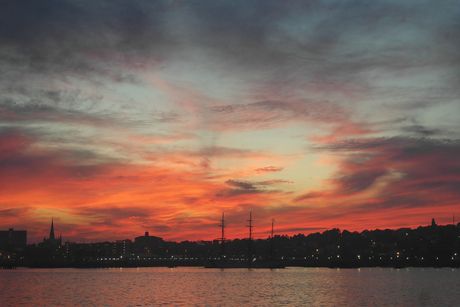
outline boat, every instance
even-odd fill
[[[287,267],[280,260],[274,259],[273,254],[273,243],[274,225],[274,221],[272,218],[271,240],[270,259],[258,259],[253,257],[252,248],[252,239],[253,227],[252,210],[249,215],[248,225],[247,226],[249,230],[248,245],[248,253],[249,257],[245,258],[232,259],[225,256],[225,227],[224,212],[222,215],[221,222],[219,225],[221,228],[221,255],[219,258],[210,260],[205,264],[205,268],[215,268],[226,269],[237,268],[260,269],[278,269]]]

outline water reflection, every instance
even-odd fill
[[[277,270],[256,270],[234,269],[226,270],[194,268],[116,268],[112,269],[22,269],[0,271],[0,306],[150,306],[155,305],[270,306],[288,305],[295,306],[377,306],[453,306],[460,301],[460,278],[459,271],[454,269],[412,269],[407,270],[375,268],[367,269],[293,268]]]

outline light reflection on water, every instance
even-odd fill
[[[156,306],[160,305],[237,306],[277,306],[281,305],[300,306],[459,306],[460,298],[460,270],[427,268],[393,269],[374,268],[358,269],[296,268],[277,270],[268,270],[181,268],[114,268],[112,269],[30,269],[0,270],[0,306]]]

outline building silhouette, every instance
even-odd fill
[[[7,251],[15,252],[24,250],[26,248],[27,242],[27,231],[23,230],[14,230],[13,228],[9,228],[11,229],[4,231],[0,231],[0,250]]]
[[[146,231],[144,235],[145,236],[139,236],[134,239],[134,244],[136,248],[136,252],[140,254],[149,255],[153,254],[154,252],[159,250],[162,246],[164,242],[162,238],[154,236],[150,236],[148,231]]]
[[[54,224],[54,220],[52,217],[50,229],[49,236],[48,238],[45,237],[42,244],[48,247],[55,248],[61,247],[62,243],[62,236],[59,236],[57,239],[55,235]]]
[[[250,267],[252,268],[297,266],[318,267],[460,267],[460,224],[437,225],[434,220],[429,224],[415,228],[385,229],[365,230],[360,232],[335,229],[331,229],[305,235],[300,233],[295,235],[275,235],[272,222],[272,230],[265,239],[253,238],[251,232],[248,238],[238,239],[225,239],[225,258],[223,258],[221,240],[205,241],[168,241],[156,236],[152,236],[147,232],[133,240],[129,239],[88,243],[66,242],[63,246],[61,237],[56,238],[54,221],[52,219],[48,236],[41,243],[28,245],[23,252],[8,252],[0,249],[0,266],[17,266],[22,265],[32,267],[128,267],[151,266],[201,266],[225,268]],[[22,235],[14,236],[17,232],[11,229],[0,233],[0,246],[25,246],[25,231],[17,231]],[[248,242],[252,245],[248,253]],[[252,261],[249,267],[248,258]],[[252,227],[252,215],[250,218]]]

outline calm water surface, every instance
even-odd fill
[[[291,268],[280,270],[257,270],[235,269],[228,270],[193,268],[125,268],[121,269],[30,269],[0,270],[0,306],[156,306],[161,305],[176,306],[295,306],[460,306],[460,269],[385,269],[381,268],[359,269]]]

